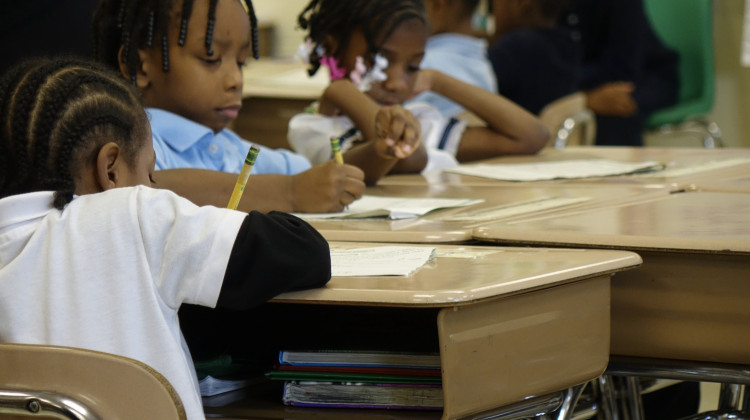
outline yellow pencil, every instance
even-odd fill
[[[340,141],[338,137],[331,137],[330,141],[331,143],[332,152],[335,160],[337,164],[342,164],[344,163],[343,158],[343,156],[341,152]]]
[[[253,166],[260,150],[257,147],[253,146],[249,150],[240,173],[229,201],[228,208],[231,209],[236,210],[241,198]]]

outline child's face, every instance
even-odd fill
[[[377,102],[381,105],[391,105],[402,104],[411,97],[425,49],[428,34],[426,25],[418,19],[411,19],[400,24],[385,41],[381,46],[380,54],[388,60],[388,66],[385,70],[387,78],[384,82],[375,83],[367,93]],[[359,55],[365,57],[367,53],[366,43],[361,33],[355,32],[351,39],[344,58],[344,62],[347,69],[351,69],[355,58]]]
[[[143,64],[150,63],[145,76],[148,85],[140,86],[147,106],[160,108],[175,113],[209,127],[215,132],[222,130],[237,117],[242,101],[242,69],[251,50],[250,41],[250,23],[246,12],[238,0],[219,0],[217,6],[212,42],[213,56],[206,54],[205,40],[209,5],[209,0],[195,0],[184,47],[178,46],[179,18],[183,2],[177,2],[171,16],[169,44],[169,72],[161,71],[161,48],[156,45],[144,51],[146,57]]]

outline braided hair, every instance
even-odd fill
[[[72,200],[75,189],[74,177],[76,170],[95,157],[102,145],[112,141],[118,143],[127,164],[134,165],[138,152],[148,139],[148,120],[137,92],[116,74],[88,60],[67,59],[33,59],[19,63],[9,70],[0,81],[0,155],[3,161],[0,171],[0,197],[39,191],[55,191],[54,206],[60,210]]]
[[[411,19],[417,19],[427,24],[423,0],[312,0],[298,16],[298,24],[303,29],[308,30],[308,36],[314,46],[309,57],[310,67],[308,71],[311,76],[316,73],[320,66],[321,55],[318,48],[329,34],[339,41],[337,50],[325,54],[337,57],[347,48],[351,33],[356,29],[361,29],[367,44],[369,57],[363,57],[367,62],[372,63],[381,46],[401,23]]]
[[[118,55],[121,45],[123,49],[122,60],[126,65],[132,81],[134,84],[139,63],[137,49],[156,47],[161,48],[162,56],[162,68],[164,72],[169,72],[169,36],[176,37],[179,46],[184,46],[187,35],[189,19],[192,13],[194,0],[182,0],[182,6],[179,14],[172,12],[177,0],[102,0],[94,15],[92,26],[94,42],[94,55],[97,60],[119,71]],[[252,29],[252,50],[254,59],[259,57],[258,36],[258,22],[251,0],[230,0],[240,1],[246,6]],[[205,37],[206,52],[209,56],[213,55],[212,44],[216,10],[218,0],[209,0],[208,20]],[[180,28],[174,33],[169,33],[170,26]]]

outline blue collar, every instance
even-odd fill
[[[208,135],[215,136],[211,128],[203,125],[174,113],[156,108],[147,108],[146,110],[151,124],[152,132],[159,137],[173,149],[179,152],[184,152]]]

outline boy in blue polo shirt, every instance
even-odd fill
[[[94,15],[95,55],[99,60],[117,69],[139,88],[150,115],[157,161],[156,186],[170,189],[200,205],[210,204],[225,206],[250,145],[226,127],[238,116],[242,101],[242,69],[251,52],[257,57],[257,22],[250,3],[244,1],[173,0],[154,1],[144,0],[112,1],[104,0]],[[311,167],[304,157],[288,151],[261,148],[253,173],[239,206],[241,210],[312,212],[339,211],[362,195],[364,188],[364,174],[357,167],[329,162]]]

